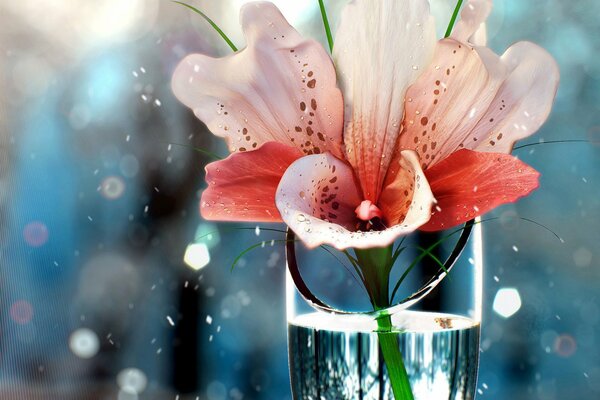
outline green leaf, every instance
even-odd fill
[[[360,282],[357,278],[347,265],[340,260],[335,254],[332,250],[328,249],[326,245],[321,245],[320,248],[324,250],[337,260],[348,272],[356,282],[363,285],[364,287],[364,279],[358,268],[351,262],[357,275],[360,280]]]
[[[393,255],[391,263],[393,267],[393,264],[394,266],[398,258],[406,248],[407,247],[404,247],[398,246]]]
[[[242,257],[250,252],[255,249],[261,247],[266,247],[267,243],[267,242],[278,243],[282,243],[295,242],[299,240],[273,240],[271,241],[261,241],[261,242],[251,246],[242,251],[234,260],[231,267],[231,271],[232,273],[236,266],[239,262]]]
[[[442,238],[426,249],[419,248],[423,250],[421,254],[415,258],[396,283],[391,295],[392,303],[402,283],[408,275],[422,259],[428,256],[441,265],[443,270],[448,274],[448,271],[440,260],[432,254],[432,251],[453,236],[467,229],[468,223],[465,226],[450,233],[446,236]],[[516,218],[533,224],[546,230],[558,239],[562,244],[565,241],[554,231],[548,227],[531,219],[523,217],[516,217]],[[495,221],[501,219],[498,217],[493,217],[487,219],[473,222],[473,225],[481,224],[487,222]]]
[[[513,151],[529,147],[548,144],[569,143],[592,143],[588,140],[579,139],[576,139],[572,140],[563,140],[549,141],[533,143],[530,143],[518,146],[513,148]]]
[[[328,19],[327,14],[323,0],[318,0],[321,14],[328,42],[330,52],[332,53],[334,44],[333,38],[330,25]]]
[[[189,148],[200,153],[210,157],[216,160],[222,160],[223,158],[217,155],[216,154],[202,148],[199,148],[194,146],[177,143],[174,143],[170,142],[169,145],[173,145],[183,147]]]
[[[447,240],[458,233],[462,232],[463,230],[467,229],[468,223],[465,226],[452,232],[446,236],[442,238],[430,246],[418,256],[417,256],[405,271],[397,282],[392,292],[391,296],[392,302],[395,297],[398,290],[403,282],[409,274],[420,261],[428,255],[433,256],[434,260],[436,259],[431,252]],[[479,222],[475,222],[474,224],[484,222],[483,221]],[[447,272],[446,268],[443,269],[448,273]]]
[[[542,224],[530,219],[523,217],[517,217],[522,220],[533,224],[544,229],[554,235],[560,242],[564,243],[564,240],[554,231],[548,227]]]
[[[439,260],[439,259],[433,252],[423,248],[424,247],[418,246],[417,247],[418,249],[423,252],[438,264],[443,271],[447,274],[449,274],[449,272],[446,268],[442,261]]]
[[[186,3],[178,1],[173,0],[173,2],[181,5],[188,8],[194,12],[198,14],[207,21],[229,46],[235,53],[239,50],[234,44],[218,25],[210,18],[204,13],[198,9]]]
[[[457,19],[459,13],[462,6],[463,0],[458,0],[457,4],[454,11],[448,26],[444,37],[447,38],[451,35],[453,29]]]
[[[198,241],[209,236],[213,235],[218,234],[223,231],[225,232],[229,231],[246,230],[250,230],[255,231],[257,227],[233,227],[229,228],[224,228],[218,231],[213,231],[197,237],[195,237],[195,241]],[[286,231],[284,230],[272,228],[265,228],[259,227],[260,231],[276,232],[281,233],[286,233]]]

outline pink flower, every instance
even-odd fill
[[[218,59],[190,54],[177,68],[173,77],[173,92],[218,136],[224,137],[232,153],[227,159],[207,165],[207,187],[201,199],[201,216],[210,220],[284,222],[311,248],[327,243],[339,249],[381,247],[417,229],[436,230],[449,228],[530,193],[538,186],[538,172],[510,155],[514,142],[537,131],[549,114],[558,83],[558,68],[550,55],[532,43],[516,43],[501,58],[485,47],[485,20],[491,9],[491,0],[469,0],[452,37],[436,42],[434,23],[427,0],[354,0],[345,8],[336,37],[333,61],[319,43],[302,38],[271,3],[260,2],[244,5],[240,18],[248,47],[230,56]]]

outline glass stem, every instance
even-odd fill
[[[390,315],[385,314],[377,319],[378,327],[378,339],[387,369],[395,400],[414,400],[412,391],[399,346],[397,333],[392,332],[392,323]]]

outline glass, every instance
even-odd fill
[[[476,224],[461,255],[447,277],[442,273],[437,281],[438,285],[429,292],[410,301],[376,313],[369,310],[367,303],[360,301],[360,286],[342,268],[342,275],[334,273],[337,266],[323,257],[315,264],[316,256],[306,252],[297,257],[306,283],[317,297],[321,296],[338,309],[354,311],[348,314],[330,312],[313,306],[298,290],[288,268],[286,283],[289,363],[293,399],[394,400],[385,361],[380,348],[381,339],[397,341],[411,385],[415,400],[451,400],[474,399],[476,388],[482,303],[482,240],[480,225]],[[431,279],[431,256],[422,259],[410,273],[399,291],[399,298],[406,298]],[[419,251],[408,251],[426,243],[448,237],[445,233],[437,237],[430,236],[411,238],[404,255],[396,265],[392,283],[403,272],[411,259],[419,255]],[[384,314],[390,314],[393,328],[391,333],[378,333],[378,319]],[[438,248],[438,254],[447,254],[451,249]]]

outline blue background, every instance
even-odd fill
[[[84,4],[62,1],[42,2],[25,1],[0,4],[0,326],[0,397],[26,400],[41,392],[47,398],[137,398],[118,389],[117,374],[128,367],[140,370],[149,382],[139,398],[272,399],[290,399],[287,369],[283,249],[277,245],[247,254],[233,274],[228,271],[232,261],[244,248],[277,235],[234,230],[201,221],[197,211],[207,157],[185,146],[203,147],[224,155],[224,147],[173,97],[169,85],[174,65],[189,52],[225,55],[228,49],[202,20],[176,4],[156,0],[123,2],[112,0]],[[498,0],[490,24],[490,47],[499,53],[518,40],[531,40],[550,50],[560,65],[562,80],[554,110],[547,124],[526,143],[568,139],[588,139],[586,144],[547,144],[518,150],[515,154],[542,172],[541,189],[517,204],[500,207],[492,216],[530,218],[556,231],[564,243],[545,230],[527,222],[491,223],[485,227],[485,296],[479,386],[481,399],[600,399],[600,316],[599,283],[600,149],[600,23],[600,3],[595,0]],[[283,11],[302,32],[325,42],[315,0],[280,3]],[[216,19],[238,44],[242,42],[236,14],[241,0],[199,1],[197,5]],[[211,263],[195,272],[182,261],[187,246],[204,233],[219,230],[208,243]],[[77,358],[68,344],[71,333],[83,327],[93,330],[101,347],[92,359]],[[523,305],[515,315],[505,320],[491,308],[496,292],[505,286],[518,289]],[[451,1],[435,1],[440,32],[447,24]],[[334,27],[344,1],[327,2]]]

